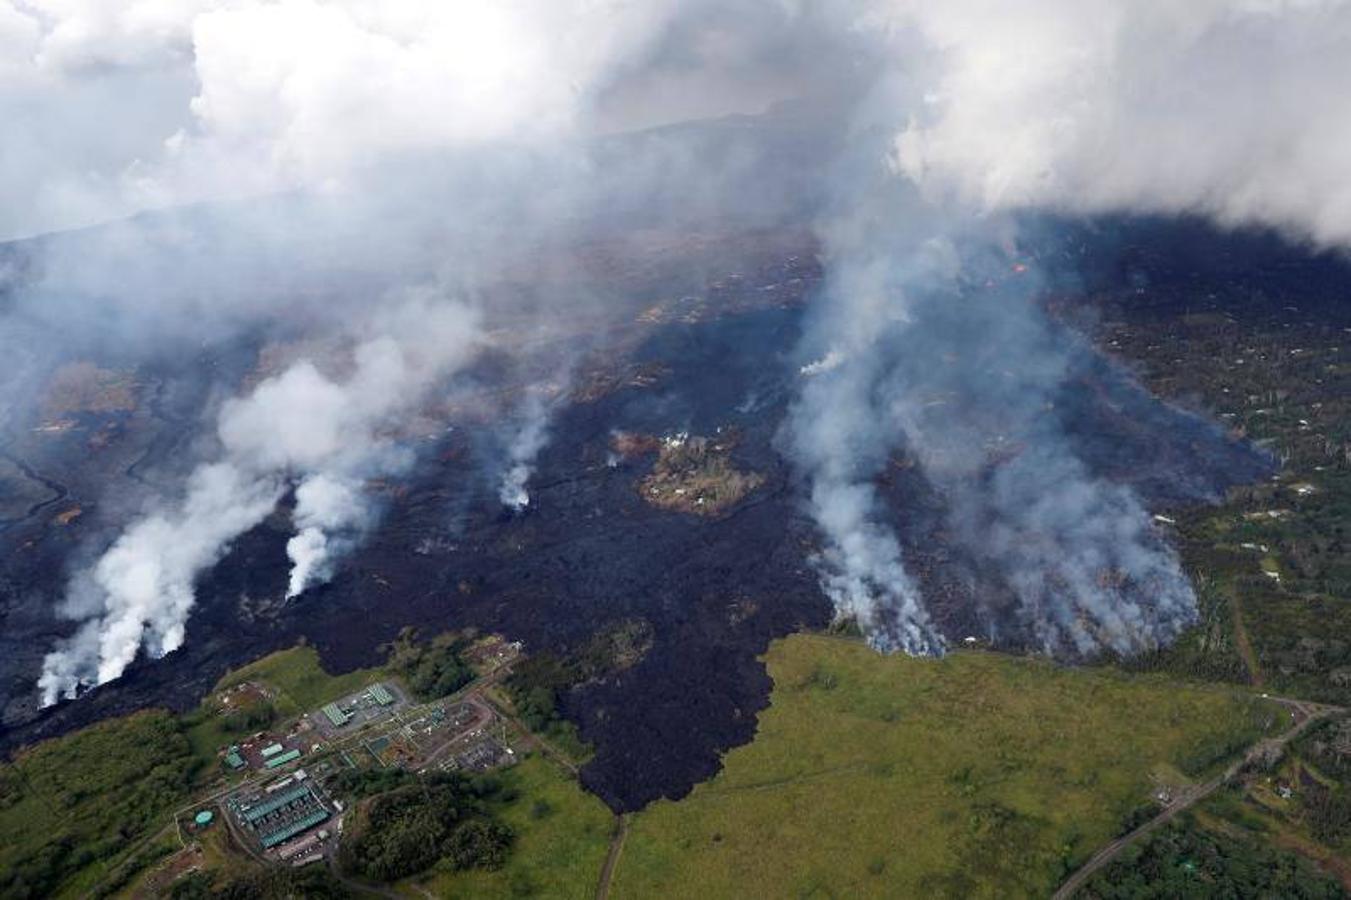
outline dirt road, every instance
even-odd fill
[[[597,900],[608,900],[609,894],[614,872],[617,866],[628,831],[629,819],[627,815],[621,814],[616,817],[616,832],[612,839],[607,857],[603,866],[597,891]]]

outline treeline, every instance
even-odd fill
[[[512,830],[493,816],[485,801],[501,789],[493,779],[468,778],[457,773],[436,774],[373,797],[358,811],[355,822],[339,849],[339,862],[345,872],[373,881],[390,882],[413,875],[440,863],[452,869],[498,868],[506,861],[514,836]]]
[[[1189,815],[1153,835],[1145,844],[1127,849],[1120,858],[1096,874],[1081,891],[1084,900],[1173,900],[1177,898],[1244,897],[1279,897],[1288,900],[1331,900],[1348,897],[1339,884],[1296,855],[1252,841],[1243,840],[1200,828]]]
[[[1305,788],[1304,808],[1310,828],[1316,838],[1330,845],[1337,846],[1351,841],[1351,717],[1345,716],[1320,723],[1301,736],[1294,747],[1301,758],[1316,767],[1319,773],[1335,782],[1329,785],[1311,784]]]
[[[1339,845],[1351,837],[1351,791],[1345,783],[1333,787],[1319,787],[1310,789],[1310,795],[1305,803],[1305,807],[1311,831],[1316,838],[1326,844]]]
[[[240,735],[248,734],[266,729],[277,720],[278,712],[272,704],[266,701],[261,701],[238,707],[221,717],[222,727],[229,733]]]
[[[198,763],[179,719],[162,711],[148,711],[123,719],[108,721],[41,745],[20,755],[12,765],[0,767],[0,897],[22,899],[52,896],[67,881],[92,865],[110,862],[167,820],[168,813],[187,800]]]
[[[174,883],[169,895],[174,900],[299,900],[345,900],[353,895],[323,867],[310,866],[302,869],[270,867],[233,878],[218,884],[216,873],[196,872]]]
[[[416,782],[418,777],[401,768],[356,768],[354,769],[342,769],[326,782],[327,789],[332,793],[354,801],[389,791]]]
[[[461,655],[468,642],[452,634],[442,634],[427,642],[419,642],[414,628],[405,628],[390,648],[388,668],[401,676],[417,699],[425,702],[450,694],[472,681],[475,673]]]
[[[521,719],[535,732],[555,731],[562,723],[560,702],[564,694],[576,686],[625,668],[637,662],[652,644],[651,626],[645,620],[631,619],[614,623],[596,633],[591,639],[569,654],[562,656],[546,652],[532,655],[516,665],[505,686]]]

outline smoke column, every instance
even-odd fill
[[[526,400],[522,414],[524,418],[509,443],[507,454],[507,469],[503,476],[499,489],[499,498],[503,505],[516,512],[522,512],[532,501],[526,485],[534,471],[535,459],[547,442],[548,437],[549,411],[543,400],[533,391]]]
[[[904,270],[899,265],[892,269],[890,255],[872,265],[849,265],[850,258],[831,255],[824,310],[808,335],[828,348],[820,359],[803,367],[804,386],[786,425],[790,450],[809,482],[809,506],[828,543],[818,560],[824,589],[840,616],[855,620],[876,647],[918,654],[941,653],[945,643],[930,623],[915,584],[905,567],[898,539],[885,522],[873,484],[902,436],[876,388],[886,372],[888,339],[895,330],[908,327],[906,295],[892,279]],[[914,259],[916,280],[933,260],[921,254]]]
[[[922,652],[937,650],[923,605],[894,534],[881,517],[873,481],[891,452],[907,454],[947,502],[950,529],[974,557],[996,567],[1019,601],[1026,630],[1047,651],[1138,651],[1168,639],[1195,617],[1193,590],[1132,490],[1094,477],[1076,456],[1055,414],[1057,395],[1084,367],[1087,349],[1037,307],[1035,268],[1016,258],[1017,235],[1002,210],[1200,212],[1225,223],[1271,225],[1326,244],[1351,241],[1346,188],[1347,96],[1334,87],[1351,75],[1351,8],[1347,4],[1204,2],[1184,6],[1043,0],[1030,7],[971,2],[878,2],[852,21],[860,41],[888,61],[856,106],[850,147],[829,179],[829,208],[820,221],[828,278],[805,343],[802,395],[789,425],[790,447],[810,486],[810,507],[823,533],[822,583],[842,615],[856,618],[877,644]],[[1255,103],[1276,117],[1246,115]]]
[[[15,146],[0,159],[0,235],[17,236],[110,220],[136,211],[298,192],[340,216],[344,236],[306,259],[313,269],[451,243],[465,261],[502,231],[462,247],[463,221],[510,222],[539,238],[567,225],[591,179],[614,175],[634,209],[648,201],[726,211],[726,191],[696,144],[632,160],[620,149],[616,173],[587,167],[579,143],[629,127],[761,110],[793,98],[828,111],[803,141],[845,147],[835,166],[794,180],[816,201],[828,280],[807,322],[800,393],[784,433],[823,537],[822,588],[883,647],[931,653],[943,648],[911,571],[875,480],[895,454],[906,454],[947,502],[952,534],[1001,573],[1019,599],[1027,628],[1046,649],[1140,648],[1168,638],[1191,616],[1191,590],[1130,490],[1096,479],[1075,455],[1053,411],[1059,390],[1079,370],[1082,348],[1035,304],[1036,271],[1010,278],[1018,243],[1008,212],[1202,214],[1227,225],[1261,224],[1322,245],[1351,245],[1351,4],[1340,2],[1045,0],[864,0],[858,3],[583,3],[513,0],[492,4],[409,2],[376,6],[351,0],[196,0],[180,3],[0,3],[0,114],[27,127],[42,153]],[[290,595],[331,575],[334,556],[360,537],[374,515],[362,484],[408,464],[394,435],[398,418],[467,358],[478,328],[463,306],[423,303],[412,328],[394,301],[336,311],[354,349],[351,370],[338,377],[302,361],[221,409],[215,441],[180,493],[134,517],[88,570],[73,573],[65,608],[82,626],[47,659],[41,683],[45,702],[117,676],[140,651],[162,655],[181,645],[196,576],[295,489]],[[132,343],[150,321],[173,320],[172,340],[232,333],[284,300],[238,286],[240,270],[270,284],[310,230],[282,201],[219,225],[178,269],[128,265],[149,255],[153,227],[122,226],[103,253],[71,252],[52,292],[5,300],[34,322],[51,322],[90,343],[104,330]],[[509,452],[502,502],[520,503],[546,428],[529,417]]]
[[[293,566],[290,574],[287,598],[295,597],[311,585],[328,579],[332,573],[333,556],[354,540],[350,533],[360,528],[369,517],[369,509],[360,494],[361,486],[323,472],[305,479],[295,490],[296,505],[292,515],[299,532],[289,540],[286,549]]]
[[[193,582],[198,572],[217,561],[230,540],[265,517],[281,496],[281,481],[222,462],[197,468],[188,482],[185,499],[179,507],[153,512],[131,525],[103,555],[92,570],[76,575],[68,602],[97,610],[68,641],[47,656],[39,685],[46,706],[61,696],[73,696],[81,683],[103,683],[119,676],[142,646],[155,658],[178,649],[184,638],[184,626],[194,598]]]
[[[467,362],[480,338],[476,315],[465,306],[420,295],[380,309],[367,324],[379,335],[355,346],[351,375],[340,381],[325,376],[310,362],[302,361],[258,385],[248,397],[232,400],[222,409],[217,429],[222,459],[200,466],[189,480],[184,498],[177,507],[155,510],[131,525],[91,569],[74,577],[67,607],[86,612],[87,620],[76,634],[47,656],[39,684],[44,704],[75,695],[81,684],[101,684],[120,676],[142,648],[155,658],[181,647],[194,597],[194,578],[223,555],[231,541],[271,513],[288,481],[297,479],[295,522],[300,531],[286,546],[293,564],[288,597],[330,574],[334,556],[372,514],[359,489],[359,479],[397,472],[407,464],[409,455],[383,434],[422,400],[428,390]]]

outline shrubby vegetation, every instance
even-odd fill
[[[565,656],[545,652],[529,656],[518,664],[505,685],[521,718],[534,732],[556,733],[563,724],[559,706],[563,696],[574,687],[637,663],[651,645],[651,627],[644,619],[628,619],[613,624],[601,630],[578,649]]]
[[[1161,812],[1161,808],[1154,800],[1150,799],[1138,805],[1122,818],[1121,822],[1116,834],[1118,838],[1129,834],[1150,821]]]
[[[588,900],[595,896],[596,880],[606,857],[614,826],[614,816],[597,797],[584,791],[568,772],[540,755],[528,755],[524,760],[497,775],[504,787],[486,801],[497,818],[515,831],[510,854],[501,869],[453,869],[448,865],[437,865],[410,884],[410,895],[503,900],[514,897],[569,898]]]
[[[1351,589],[1351,426],[1351,350],[1342,327],[1348,324],[1340,296],[1299,285],[1298,314],[1266,274],[1249,281],[1240,277],[1200,306],[1183,286],[1152,285],[1150,301],[1136,297],[1109,310],[1100,338],[1110,341],[1124,357],[1140,360],[1147,385],[1156,391],[1214,411],[1237,434],[1259,442],[1281,463],[1282,477],[1230,488],[1222,505],[1180,514],[1177,529],[1184,561],[1200,588],[1202,621],[1173,646],[1131,665],[1160,668],[1194,677],[1261,683],[1270,690],[1344,705],[1351,702]]]
[[[218,884],[213,873],[194,873],[176,882],[168,895],[174,900],[299,900],[345,900],[353,895],[323,867],[311,866],[303,869],[269,868],[251,872]]]
[[[1098,873],[1081,891],[1085,900],[1168,900],[1176,898],[1247,897],[1278,897],[1290,900],[1318,900],[1347,897],[1340,885],[1295,855],[1257,843],[1202,829],[1189,817],[1158,832],[1145,844],[1127,849],[1120,858]]]
[[[532,731],[543,732],[561,720],[559,708],[560,696],[580,680],[581,674],[577,667],[570,665],[558,656],[546,652],[531,656],[519,663],[505,684],[515,707],[522,720]]]
[[[417,643],[415,630],[406,627],[392,646],[388,666],[391,671],[403,677],[413,695],[421,701],[430,701],[454,692],[474,679],[474,672],[461,656],[461,652],[466,646],[466,642],[452,634],[443,634],[425,643]]]
[[[1351,844],[1351,717],[1343,717],[1320,723],[1300,738],[1294,749],[1301,758],[1314,766],[1331,784],[1310,784],[1305,788],[1306,798],[1304,804],[1308,825],[1315,838],[1334,847]]]
[[[264,730],[273,724],[278,718],[277,709],[269,702],[258,702],[239,707],[221,717],[223,729],[229,733],[241,735]]]
[[[373,881],[390,882],[424,871],[439,863],[453,869],[498,868],[505,862],[514,836],[512,829],[494,818],[485,802],[500,786],[492,779],[471,779],[455,773],[433,775],[373,797],[361,807],[340,849],[340,862],[344,871]]]
[[[1342,780],[1351,780],[1351,717],[1343,716],[1323,721],[1312,727],[1295,742],[1294,748],[1300,756],[1314,763],[1323,774]]]
[[[400,768],[360,768],[356,769],[342,769],[328,781],[327,786],[333,793],[356,800],[382,793],[416,782],[416,776]]]
[[[1309,824],[1314,837],[1327,844],[1336,845],[1351,837],[1351,791],[1346,784],[1330,788],[1325,787],[1310,789],[1310,797],[1306,803]]]
[[[19,899],[55,896],[68,888],[68,882],[85,871],[109,863],[167,821],[168,813],[187,800],[197,762],[178,718],[157,710],[112,720],[21,752],[13,764],[0,767],[0,896]]]

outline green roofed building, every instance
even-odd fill
[[[387,689],[381,684],[377,683],[370,688],[370,693],[373,699],[381,706],[387,706],[394,703],[395,699]]]
[[[322,711],[334,727],[340,727],[346,724],[351,717],[345,712],[335,703],[331,703],[323,706]]]
[[[268,759],[265,764],[266,768],[273,769],[297,759],[302,755],[300,749],[292,749]]]
[[[311,828],[329,818],[329,811],[321,808],[300,819],[286,825],[276,830],[263,835],[260,842],[264,849],[269,849]]]
[[[267,759],[283,751],[283,745],[279,743],[274,743],[260,750],[262,758]]]
[[[245,822],[251,825],[266,816],[286,806],[311,794],[308,784],[302,784],[284,791],[248,809],[242,813],[242,817]]]
[[[223,761],[226,766],[233,770],[239,770],[245,768],[246,762],[237,750],[232,749],[225,756]]]

